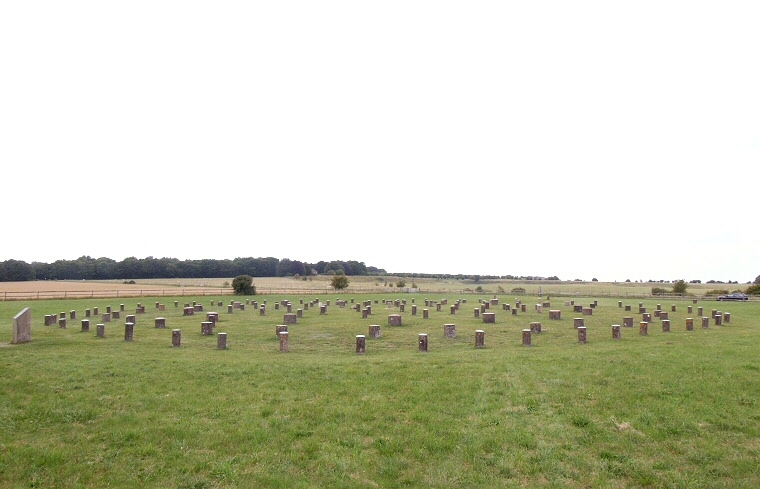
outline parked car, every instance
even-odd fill
[[[717,298],[718,301],[747,301],[749,297],[745,294],[740,292],[734,292],[726,295],[722,295]]]

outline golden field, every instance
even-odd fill
[[[625,282],[547,281],[492,279],[475,281],[469,280],[399,277],[394,276],[351,276],[345,293],[403,293],[413,286],[424,293],[512,295],[543,296],[562,296],[651,297],[653,287],[668,289],[673,285],[668,283]],[[70,297],[118,297],[156,295],[209,295],[232,294],[231,284],[233,278],[150,279],[136,280],[133,285],[120,281],[48,281],[0,282],[0,300]],[[304,278],[280,277],[258,277],[253,280],[258,294],[314,294],[332,292],[329,275]],[[689,284],[687,296],[703,297],[716,290],[746,290],[747,284],[715,284]]]

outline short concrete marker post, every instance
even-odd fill
[[[380,338],[381,334],[380,325],[369,325],[369,329],[368,334],[370,338]]]
[[[209,321],[204,321],[202,322],[201,323],[201,334],[205,336],[206,335],[213,335],[213,329],[214,323]]]
[[[617,325],[612,325],[612,338],[615,339],[621,339],[621,326],[616,324]]]
[[[422,333],[418,334],[418,350],[421,352],[427,352],[428,350],[428,335],[425,333]]]
[[[523,329],[522,332],[522,346],[532,346],[532,333],[531,329]]]
[[[279,338],[282,332],[288,332],[288,325],[284,324],[280,325],[276,325],[275,327],[275,331],[276,337],[278,337]]]
[[[393,326],[401,326],[402,324],[402,316],[399,314],[392,314],[388,315],[388,325]]]
[[[444,324],[444,336],[449,338],[453,338],[456,337],[456,325],[454,324]]]
[[[586,343],[587,341],[587,334],[585,325],[580,327],[578,327],[578,342],[581,343]]]

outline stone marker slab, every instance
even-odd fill
[[[12,343],[14,344],[23,343],[31,341],[31,307],[26,307],[13,318],[13,336]]]

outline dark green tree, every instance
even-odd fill
[[[280,260],[276,267],[276,276],[281,277],[291,276],[298,275],[306,275],[306,270],[305,265],[301,262],[296,260],[292,260],[285,258]]]
[[[15,260],[11,259],[4,262],[0,262],[0,281],[27,281],[34,280],[35,276],[34,271],[31,265],[23,261]]]
[[[685,280],[681,279],[674,282],[673,288],[673,292],[679,294],[684,294],[688,288],[688,284]]]
[[[751,285],[747,288],[745,293],[749,295],[760,295],[760,283],[756,283],[752,285]]]
[[[330,274],[331,271],[337,275],[346,274],[346,271],[342,265],[341,261],[332,261],[326,265],[322,273],[326,274]]]
[[[87,278],[94,279],[105,280],[115,278],[118,274],[118,265],[116,261],[109,258],[101,257],[95,260],[94,265],[93,276]]]
[[[142,267],[139,260],[133,256],[132,257],[128,257],[121,261],[118,265],[118,272],[121,276],[118,278],[129,279],[140,278]],[[57,261],[52,265],[56,265]],[[63,278],[59,276],[58,278]],[[58,270],[55,271],[58,273]]]
[[[239,275],[234,278],[232,283],[232,287],[236,295],[256,295],[256,290],[253,284],[253,278],[248,275]]]
[[[347,288],[349,284],[349,281],[346,275],[342,274],[337,274],[332,277],[330,284],[333,289],[337,290],[341,290]]]

